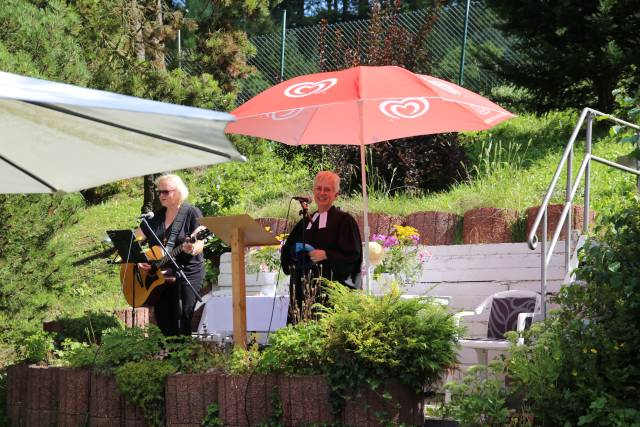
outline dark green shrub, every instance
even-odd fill
[[[143,360],[134,362],[128,362],[114,370],[120,392],[143,410],[146,423],[151,426],[160,426],[164,425],[163,421],[164,401],[164,386],[167,377],[176,372],[176,368],[170,363],[164,360]]]
[[[220,347],[212,343],[205,342],[193,337],[167,337],[164,349],[167,359],[180,373],[203,373],[213,368],[222,369],[228,363],[229,355]]]
[[[315,375],[322,374],[327,368],[327,362],[325,350],[325,333],[320,324],[310,321],[287,326],[278,330],[270,336],[270,344],[265,351],[260,363],[264,371],[294,375]]]
[[[54,341],[49,333],[42,331],[37,331],[19,338],[14,341],[14,348],[17,361],[27,363],[46,363],[50,361],[53,355],[54,349]]]
[[[392,194],[410,191],[414,193],[443,191],[467,177],[465,167],[468,162],[466,153],[459,143],[457,133],[404,138],[386,142],[381,142],[367,146],[366,160],[367,164],[368,184],[370,189]],[[359,146],[316,146],[294,151],[294,147],[277,147],[277,152],[282,152],[283,156],[292,158],[294,154],[303,155],[305,163],[334,170],[340,175],[342,192],[346,194],[358,193],[361,191],[360,150]]]
[[[457,355],[455,340],[459,331],[452,318],[441,305],[431,302],[426,298],[401,299],[397,289],[381,297],[351,291],[341,285],[329,284],[328,289],[330,307],[324,309],[320,321],[326,335],[326,349],[328,362],[327,375],[333,391],[341,398],[347,398],[366,384],[375,390],[386,381],[394,379],[419,392],[426,386],[432,386],[439,378],[443,371],[455,363]]]
[[[88,346],[80,345],[67,345],[63,355],[65,362],[74,367],[91,366],[102,372],[110,373],[116,368],[128,362],[154,358],[159,355],[163,355],[166,340],[157,326],[149,325],[148,329],[134,328],[111,328],[104,331],[101,344]]]
[[[55,334],[56,343],[60,345],[64,340],[69,339],[79,342],[94,343],[100,343],[103,331],[110,328],[122,328],[122,324],[114,315],[100,312],[87,312],[79,317],[62,317],[56,319],[60,327],[60,331]]]
[[[637,350],[640,346],[640,252],[640,201],[631,200],[612,216],[601,219],[596,238],[587,241],[581,253],[581,265],[576,271],[577,282],[562,288],[557,300],[562,308],[543,325],[536,325],[528,334],[529,346],[514,347],[508,370],[520,395],[544,425],[613,425],[617,426],[640,425],[640,354]]]
[[[445,415],[449,416],[457,421],[463,426],[501,426],[506,425],[509,417],[509,410],[507,406],[507,390],[501,375],[504,364],[500,361],[493,361],[489,366],[479,365],[473,366],[464,374],[462,383],[449,382],[446,386],[451,392],[451,402],[445,407]]]

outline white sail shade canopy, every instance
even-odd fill
[[[235,119],[231,114],[171,104],[0,72],[0,193],[28,193],[71,192],[93,187],[117,180],[155,173],[244,159],[223,133],[226,124]]]

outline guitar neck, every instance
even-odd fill
[[[172,258],[174,258],[183,252],[182,245],[185,243],[194,243],[199,240],[208,241],[212,236],[210,231],[203,227],[196,230],[199,230],[195,236],[187,237],[183,243],[177,246],[170,251],[169,254]],[[162,266],[169,262],[169,256],[165,255],[160,260],[157,264],[161,267]]]
[[[169,256],[167,255],[163,256],[158,262],[157,264],[160,268],[161,267],[165,265],[170,261],[170,257],[175,259],[178,255],[183,252],[182,245],[183,244],[181,244],[171,249],[173,250],[169,251]],[[197,240],[196,239],[192,237],[186,239],[183,243],[193,243]]]

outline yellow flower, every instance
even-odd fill
[[[401,242],[408,243],[415,242],[415,239],[418,239],[420,235],[417,229],[413,227],[409,226],[404,226],[396,224],[392,226],[396,229],[393,233],[397,238]]]

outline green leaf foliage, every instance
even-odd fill
[[[333,391],[342,397],[347,397],[366,384],[374,389],[391,378],[421,392],[425,385],[430,386],[438,379],[443,370],[453,365],[457,356],[455,338],[459,332],[451,317],[442,306],[425,298],[402,299],[397,291],[381,296],[369,296],[359,292],[354,292],[341,285],[329,284],[327,291],[329,298],[329,306],[325,308],[320,321],[326,335],[325,343],[328,362],[331,368],[327,374]]]
[[[116,369],[115,374],[119,391],[133,403],[142,409],[146,423],[150,426],[163,426],[164,398],[164,386],[167,377],[176,372],[176,368],[167,361],[159,360],[142,360],[135,362],[128,362]]]
[[[90,81],[91,77],[88,65],[85,60],[83,48],[78,37],[82,29],[80,25],[81,18],[73,6],[64,1],[56,0],[49,1],[41,6],[26,0],[5,0],[0,3],[0,70],[14,73],[84,85]]]
[[[293,325],[289,325],[274,332],[270,337],[270,344],[266,349],[261,360],[261,369],[268,372],[279,373],[290,375],[318,375],[323,373],[327,367],[327,356],[325,347],[326,333],[318,322],[304,322]]]
[[[39,329],[46,314],[45,309],[53,304],[57,296],[65,290],[64,283],[59,282],[60,265],[54,260],[55,248],[49,245],[52,237],[63,228],[77,220],[77,213],[82,205],[81,197],[74,195],[35,195],[31,196],[17,195],[0,195],[0,282],[0,341],[9,341],[16,340]]]
[[[557,300],[561,308],[544,324],[534,326],[526,338],[530,345],[513,347],[507,371],[518,389],[519,394],[541,419],[544,425],[603,425],[619,426],[640,425],[640,411],[637,404],[640,398],[640,358],[637,349],[640,345],[640,333],[638,326],[640,308],[640,199],[634,198],[620,205],[614,214],[601,219],[596,235],[586,243],[582,250],[580,265],[576,271],[577,282],[562,288]]]
[[[475,427],[508,425],[509,411],[507,404],[507,391],[503,379],[497,375],[502,373],[503,364],[499,361],[494,361],[489,366],[479,365],[473,366],[464,374],[462,383],[449,383],[445,386],[451,393],[451,402],[445,407],[445,413],[457,421],[463,426]]]
[[[533,2],[526,0],[488,0],[487,4],[494,9],[503,20],[501,28],[508,36],[512,36],[515,43],[514,47],[526,61],[513,65],[499,52],[488,51],[483,65],[492,69],[498,64],[500,73],[506,80],[526,88],[534,95],[533,106],[540,110],[558,108],[592,106],[606,113],[612,111],[614,104],[612,93],[621,77],[630,72],[640,54],[639,44],[630,40],[637,40],[636,30],[640,24],[640,18],[637,13],[629,13],[638,9],[636,0],[567,0],[556,2]],[[633,79],[638,83],[637,72]]]

